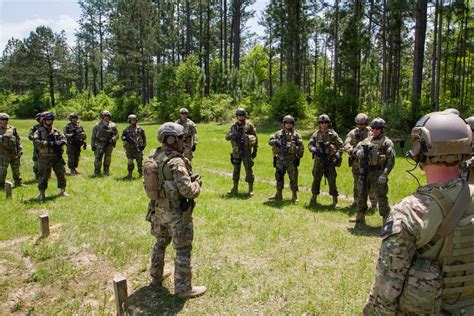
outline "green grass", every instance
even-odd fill
[[[351,315],[360,313],[372,281],[378,248],[381,219],[377,213],[368,216],[366,225],[355,228],[347,220],[356,213],[344,195],[352,195],[352,175],[347,165],[347,156],[338,172],[338,188],[343,197],[340,210],[330,209],[330,196],[322,196],[321,205],[312,209],[307,206],[310,196],[312,160],[307,150],[300,166],[300,201],[296,204],[289,203],[290,191],[285,188],[283,202],[268,202],[267,198],[274,193],[274,174],[270,147],[267,142],[272,130],[266,128],[259,132],[260,146],[254,169],[256,178],[255,197],[249,200],[242,194],[234,198],[226,195],[231,186],[232,167],[229,161],[230,145],[223,138],[229,126],[212,124],[198,125],[200,143],[194,159],[194,171],[202,175],[204,185],[194,213],[195,233],[192,262],[195,284],[205,284],[209,291],[201,298],[185,301],[173,297],[172,277],[165,281],[165,289],[158,291],[149,286],[148,266],[150,253],[154,240],[149,231],[149,223],[144,220],[148,202],[140,179],[126,181],[126,159],[120,142],[113,154],[110,177],[93,178],[93,154],[89,149],[82,154],[79,169],[81,175],[67,178],[70,197],[59,199],[55,176],[50,179],[46,202],[35,201],[38,191],[33,179],[31,155],[32,147],[26,136],[33,121],[12,120],[23,139],[22,177],[30,186],[14,189],[12,200],[6,200],[2,192],[0,199],[0,314],[13,312],[37,314],[114,314],[112,278],[120,273],[128,278],[130,302],[144,313],[224,314],[300,314]],[[402,158],[398,158],[389,180],[389,199],[392,205],[416,189],[416,182],[402,170],[412,167]],[[47,239],[39,239],[39,214],[50,214],[51,234]],[[158,145],[156,138],[157,125],[144,125],[149,142],[146,152]],[[166,260],[172,265],[175,251],[170,247]],[[84,122],[89,141],[93,122]],[[311,131],[303,130],[306,146]],[[60,121],[54,124],[62,129],[66,122]],[[244,193],[247,189],[244,181],[239,189]],[[322,191],[327,193],[328,187],[323,184]],[[120,132],[126,124],[119,124]]]

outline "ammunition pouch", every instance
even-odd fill
[[[165,180],[164,183],[164,192],[167,199],[172,200],[178,200],[179,198],[179,194],[178,189],[174,181],[169,181]]]
[[[275,156],[273,158],[273,166],[275,169],[277,165],[277,161],[278,157],[276,156]]]
[[[112,138],[112,131],[108,129],[100,128],[99,127],[97,135],[97,139],[101,142],[103,142],[107,141],[107,140]]]
[[[239,153],[231,153],[230,156],[230,160],[233,165],[238,165],[240,164],[242,160]]]
[[[348,166],[351,167],[352,167],[354,161],[354,157],[350,156],[348,159]]]
[[[276,145],[273,145],[272,148],[272,152],[274,156],[275,154],[275,156],[280,154],[281,151],[280,146]]]

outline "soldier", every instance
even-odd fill
[[[372,189],[376,192],[377,200],[379,204],[379,214],[383,217],[384,222],[390,211],[390,208],[387,196],[388,192],[388,176],[395,164],[395,153],[393,143],[389,138],[385,136],[384,131],[385,121],[379,117],[372,120],[371,125],[373,135],[367,138],[358,144],[354,150],[356,156],[361,169],[359,179],[360,192],[359,192],[357,210],[358,212],[356,217],[349,220],[352,222],[363,222],[365,219],[365,214],[367,210],[367,200],[368,192]]]
[[[298,167],[303,156],[304,150],[303,140],[300,134],[294,129],[295,119],[290,115],[286,115],[283,119],[284,128],[274,134],[270,137],[269,144],[272,148],[273,154],[273,166],[275,167],[276,191],[275,195],[270,198],[272,200],[282,200],[282,191],[284,187],[284,176],[287,171],[290,181],[290,186],[292,193],[292,201],[297,202],[298,182]]]
[[[358,143],[372,135],[371,130],[367,123],[368,119],[367,115],[363,113],[359,113],[355,118],[356,127],[347,134],[344,144],[344,150],[348,153],[349,159],[348,158],[349,165],[352,169],[352,173],[354,182],[353,187],[353,197],[354,201],[351,207],[356,207],[359,193],[359,179],[360,167],[358,163],[357,158],[354,154],[354,149]],[[377,202],[375,193],[373,189],[369,191],[369,196],[371,203],[371,208],[376,210],[377,206]]]
[[[472,249],[472,236],[474,236],[474,187],[459,178],[459,162],[471,158],[472,132],[463,120],[453,113],[436,112],[427,115],[420,119],[412,130],[411,135],[413,146],[408,154],[420,165],[426,176],[428,185],[419,187],[417,192],[405,198],[394,207],[383,227],[381,236],[382,242],[377,263],[375,280],[363,311],[364,315],[474,315],[474,280],[473,275],[474,257]]]
[[[29,132],[28,139],[33,142],[33,159],[32,157],[33,163],[33,171],[35,175],[36,180],[38,180],[38,151],[35,145],[34,144],[34,137],[33,139],[34,134],[39,128],[42,124],[42,118],[46,112],[41,112],[36,114],[35,118],[38,123],[32,127],[31,128]]]
[[[0,113],[0,190],[5,189],[5,183],[8,167],[9,164],[12,170],[15,187],[23,186],[22,179],[20,175],[20,158],[22,155],[22,150],[21,141],[16,129],[16,128],[8,124],[9,120],[9,115],[5,113]]]
[[[468,180],[470,184],[474,184],[474,154],[470,159],[463,163],[462,167],[462,171],[464,175],[464,178]],[[468,123],[473,133],[474,133],[474,116],[472,116],[466,119],[466,123]],[[474,151],[474,146],[473,149]]]
[[[91,142],[91,146],[92,150],[95,154],[94,167],[94,176],[99,176],[101,171],[102,161],[103,157],[103,167],[104,175],[107,176],[109,175],[109,170],[111,162],[112,152],[116,144],[118,138],[119,132],[114,122],[110,121],[111,115],[109,111],[105,110],[101,112],[101,120],[94,125],[92,133]]]
[[[44,200],[49,178],[51,174],[51,169],[54,170],[57,180],[57,185],[60,190],[60,196],[70,196],[66,191],[65,164],[62,156],[63,152],[63,147],[66,143],[66,137],[62,134],[60,130],[53,127],[54,114],[48,111],[43,117],[43,124],[35,133],[33,137],[35,145],[38,149],[38,186],[40,193],[37,198],[40,200]]]
[[[125,128],[122,134],[122,139],[128,162],[127,168],[128,172],[127,178],[132,178],[132,173],[134,168],[134,164],[133,160],[136,160],[137,167],[140,178],[143,173],[143,168],[142,164],[143,160],[143,151],[146,146],[146,137],[143,128],[137,125],[138,120],[136,115],[130,114],[128,117],[129,126]]]
[[[254,195],[253,189],[254,177],[252,168],[254,164],[254,160],[257,156],[258,140],[255,127],[246,117],[246,111],[242,108],[236,109],[236,122],[230,127],[228,132],[225,137],[226,141],[231,141],[232,148],[232,152],[230,155],[233,168],[233,186],[229,194],[238,194],[238,187],[240,176],[241,164],[243,164],[245,169],[246,175],[245,180],[248,184],[248,196],[251,197]]]
[[[188,118],[189,112],[186,108],[181,108],[179,111],[180,115],[180,119],[177,120],[176,123],[182,125],[185,131],[185,139],[184,156],[191,161],[193,157],[193,153],[196,149],[198,142],[197,132],[196,125],[192,120]]]
[[[69,122],[64,128],[64,134],[67,140],[67,147],[68,167],[70,170],[70,174],[74,175],[78,174],[77,169],[81,152],[81,146],[84,151],[87,147],[86,136],[84,129],[80,124],[78,120],[78,116],[76,113],[72,113],[68,116]]]
[[[323,114],[318,117],[319,129],[314,132],[311,137],[308,146],[309,151],[311,152],[314,160],[314,163],[312,172],[313,176],[312,190],[312,196],[309,204],[312,206],[317,203],[317,197],[320,193],[320,183],[323,175],[327,178],[329,185],[329,193],[332,197],[333,201],[332,206],[337,209],[338,205],[338,193],[336,181],[337,173],[335,168],[340,166],[342,161],[342,149],[343,145],[342,141],[336,132],[329,127],[330,119],[328,115]]]
[[[152,278],[152,284],[158,286],[162,285],[164,265],[164,259],[167,246],[173,240],[173,246],[176,250],[174,276],[175,293],[182,298],[191,298],[203,294],[207,288],[203,286],[192,286],[191,255],[193,237],[194,231],[193,227],[192,214],[195,204],[194,200],[199,196],[202,184],[201,179],[198,175],[193,175],[190,161],[183,156],[185,130],[181,125],[170,122],[162,125],[158,131],[158,140],[163,144],[163,148],[152,149],[149,159],[145,162],[144,179],[145,190],[150,199],[147,220],[151,222],[151,232],[158,239],[152,251],[150,274]]]

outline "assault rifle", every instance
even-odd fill
[[[364,156],[363,156],[361,165],[360,170],[360,182],[361,180],[360,195],[364,191],[367,184],[367,178],[369,170],[369,154],[370,148],[369,150],[369,145],[362,145]]]
[[[180,201],[179,207],[180,209],[183,213],[182,220],[182,224],[186,225],[190,223],[192,219],[192,213],[196,203],[195,203],[194,199],[182,198]],[[192,174],[191,177],[191,182],[193,182],[197,181],[200,177],[198,174]]]
[[[50,146],[53,150],[57,157],[61,162],[63,164],[65,164],[62,153],[63,153],[62,149],[62,145],[65,144],[61,141],[56,139],[55,135],[52,133],[51,133],[47,135],[48,146]]]
[[[245,136],[244,127],[236,123],[235,125],[234,125],[237,132],[235,135],[235,133],[232,135],[232,139],[236,142],[239,148],[239,151],[243,157],[246,153],[245,146]]]
[[[122,139],[123,140],[132,143],[137,151],[140,152],[142,151],[141,146],[139,146],[135,139],[133,139],[130,132],[128,131],[126,131],[123,136]]]

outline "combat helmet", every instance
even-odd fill
[[[43,114],[42,112],[38,112],[35,116],[36,121],[39,122],[41,121]]]
[[[328,115],[327,114],[323,114],[318,117],[318,122],[321,123],[326,122],[330,123],[331,121]]]
[[[370,125],[372,129],[378,129],[382,128],[382,130],[385,126],[385,120],[379,117],[377,117],[372,120]]]
[[[472,116],[470,117],[465,120],[466,122],[470,127],[473,132],[474,132],[474,116]]]
[[[43,120],[54,120],[55,118],[55,117],[54,113],[50,112],[43,112]]]
[[[451,164],[460,162],[471,158],[471,152],[472,132],[470,128],[462,118],[455,114],[447,112],[433,112],[422,117],[411,131],[411,137],[413,144],[412,149],[408,152],[408,156],[420,163],[446,163]]]
[[[172,122],[166,122],[159,128],[157,137],[160,143],[164,143],[166,139],[170,136],[174,136],[174,140],[172,141],[170,140],[166,143],[170,144],[174,143],[178,137],[184,135],[184,128],[182,125]]]
[[[445,112],[458,115],[459,117],[460,113],[459,110],[458,110],[454,108],[448,108],[443,111],[444,112]]]
[[[180,114],[188,114],[189,113],[188,109],[183,107],[183,109],[182,107],[179,111]]]
[[[130,114],[127,119],[128,123],[131,123],[131,120],[134,119],[138,122],[137,116],[134,114]]]
[[[367,124],[368,118],[368,116],[364,113],[360,113],[356,115],[355,119],[355,123],[358,124]]]
[[[68,118],[70,121],[73,117],[74,118],[78,119],[78,114],[74,112],[70,114],[69,114]]]
[[[294,117],[290,115],[285,115],[282,121],[283,125],[284,124],[287,122],[293,123],[294,125],[295,121]]]
[[[2,113],[4,112],[0,113],[0,120],[9,120],[9,115],[6,113]]]
[[[103,116],[107,116],[111,117],[111,115],[110,111],[106,110],[103,110],[100,115],[101,115],[101,118],[105,117]]]
[[[246,116],[246,114],[247,114],[245,109],[243,108],[238,108],[236,111],[236,116],[242,115]]]

